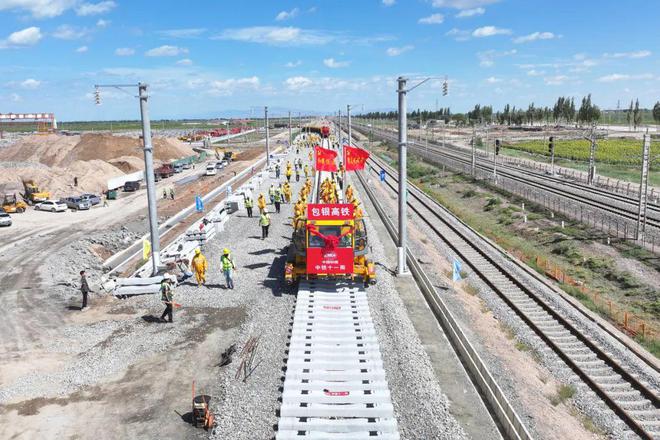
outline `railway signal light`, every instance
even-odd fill
[[[500,150],[501,146],[501,143],[499,139],[496,139],[495,144],[495,154],[498,155],[499,155]]]
[[[554,138],[555,137],[551,136],[549,138],[548,150],[550,154],[553,154],[554,152]]]

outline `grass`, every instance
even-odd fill
[[[464,288],[465,292],[472,296],[476,296],[479,292],[479,291],[477,288],[470,284],[466,284],[463,288]]]
[[[516,349],[522,352],[527,352],[531,350],[531,347],[527,344],[524,342],[520,341],[516,341],[515,346]]]
[[[590,417],[585,416],[578,411],[574,406],[570,406],[569,412],[572,416],[578,419],[583,427],[588,431],[593,433],[597,435],[604,436],[606,432],[597,427],[594,422]]]
[[[553,406],[557,406],[562,403],[570,399],[574,396],[576,392],[576,388],[571,385],[567,385],[561,384],[557,389],[556,394],[550,396],[550,401]]]

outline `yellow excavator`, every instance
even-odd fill
[[[17,199],[16,194],[4,194],[2,205],[2,209],[7,213],[22,213],[26,211],[27,207],[26,203]]]
[[[23,184],[25,193],[21,195],[26,202],[31,205],[45,201],[50,198],[50,193],[45,191],[40,191],[34,180],[23,180]]]

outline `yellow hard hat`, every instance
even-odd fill
[[[201,250],[198,248],[195,249],[195,254],[197,255],[201,254]]]
[[[224,254],[229,254],[230,252],[231,251],[227,248],[224,248],[223,251]]]

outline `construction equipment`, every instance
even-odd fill
[[[210,396],[204,395],[195,396],[195,383],[193,380],[192,389],[192,415],[193,425],[196,427],[202,427],[207,430],[212,429],[215,423],[215,417],[209,408]]]
[[[22,213],[26,211],[28,205],[25,202],[17,200],[16,194],[4,194],[2,205],[2,209],[7,213]]]
[[[23,180],[24,192],[21,196],[29,205],[33,205],[47,200],[50,198],[50,193],[45,191],[40,191],[34,180],[28,179],[30,180]]]
[[[353,217],[353,204],[308,204],[307,218],[299,218],[295,220],[292,243],[289,247],[285,269],[285,280],[289,285],[301,278],[308,279],[362,279],[365,285],[375,284],[376,278],[374,263],[367,258],[368,250],[367,230],[363,219]]]

